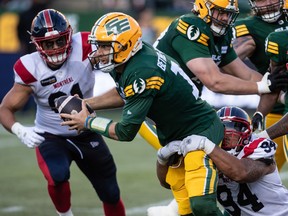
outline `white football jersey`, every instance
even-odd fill
[[[217,197],[222,206],[233,216],[288,216],[288,191],[282,183],[277,169],[276,167],[275,171],[262,177],[258,180],[252,183],[238,183],[231,180],[222,174],[219,175],[219,181],[217,191]],[[261,138],[253,141],[247,147],[245,146],[238,156],[240,158],[245,157],[254,159],[264,158],[265,156],[270,157],[276,150],[275,143],[270,140]]]
[[[95,80],[95,72],[94,72],[87,56],[91,51],[91,45],[87,43],[88,33],[81,32],[73,35],[72,40],[72,50],[66,62],[57,70],[51,70],[42,59],[38,52],[31,53],[20,58],[14,65],[15,81],[17,83],[30,86],[34,92],[33,94],[37,107],[35,123],[36,128],[56,135],[71,136],[77,135],[77,130],[69,131],[67,126],[61,126],[60,124],[62,121],[59,114],[55,108],[54,100],[63,95],[72,95],[77,94],[82,98],[92,97]]]

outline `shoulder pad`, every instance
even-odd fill
[[[247,145],[245,146],[244,147],[237,157],[238,158],[250,158],[254,160],[257,160],[263,158],[270,158],[274,156],[276,152],[277,146],[277,144],[271,140],[269,139],[261,138],[257,138]]]
[[[187,38],[192,41],[196,41],[203,44],[203,45],[208,46],[208,42],[209,38],[211,35],[210,27],[201,19],[197,17],[183,16],[179,18],[177,24],[176,29],[182,36]]]

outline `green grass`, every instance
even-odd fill
[[[47,216],[56,215],[54,208],[51,202],[46,189],[46,182],[39,169],[37,164],[34,150],[28,149],[13,135],[4,130],[0,125],[0,168],[1,172],[0,179],[0,216]],[[142,216],[146,215],[146,210],[149,206],[164,203],[168,203],[172,198],[170,191],[161,187],[158,182],[155,171],[156,151],[141,138],[138,135],[133,142],[119,142],[108,139],[106,139],[116,162],[118,169],[118,179],[121,190],[121,195],[127,209],[127,216]],[[72,163],[71,172],[72,205],[75,216],[102,216],[102,206],[93,189],[88,181],[78,169],[76,165]],[[24,123],[29,124],[33,124],[33,112],[18,115],[19,120]],[[101,112],[97,114],[115,119],[119,119],[119,111]],[[282,173],[288,172],[288,167],[286,164]],[[284,183],[288,187],[288,180],[285,176]]]

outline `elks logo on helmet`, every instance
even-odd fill
[[[118,18],[116,18],[112,20],[105,25],[106,31],[107,31],[107,35],[110,36],[111,34],[115,34],[116,35],[124,32],[130,30],[131,26],[130,28],[129,20],[126,18],[121,20]]]

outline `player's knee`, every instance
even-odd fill
[[[200,196],[190,198],[190,203],[192,210],[192,211],[194,214],[195,215],[199,215],[203,216],[208,215],[219,215],[220,210],[218,209],[216,199],[216,195],[214,194],[208,194],[210,195]]]
[[[56,171],[52,173],[51,172],[51,176],[55,185],[57,185],[64,182],[68,181],[70,177],[70,172],[68,171],[63,170],[59,170],[57,171]]]

